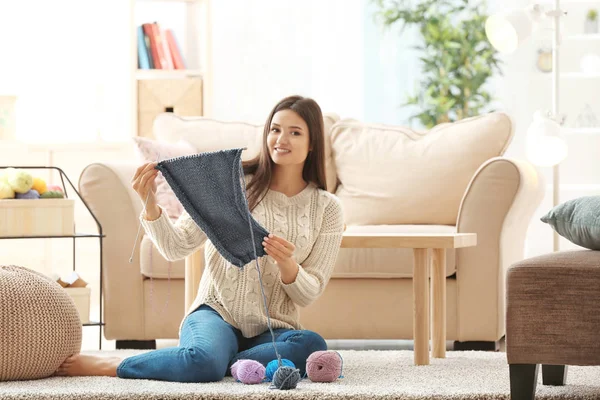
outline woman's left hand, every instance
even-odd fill
[[[293,257],[293,254],[295,249],[295,245],[280,237],[270,233],[269,236],[264,238],[262,243],[267,254],[272,257],[279,266],[284,268],[287,267],[296,267],[297,264]]]

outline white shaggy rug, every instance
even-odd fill
[[[30,381],[0,382],[0,400],[56,399],[140,399],[144,400],[173,399],[296,399],[324,400],[333,399],[503,399],[510,400],[509,381],[509,371],[505,353],[447,351],[447,359],[432,359],[431,366],[412,366],[413,351],[340,351],[344,361],[344,378],[332,383],[313,383],[307,379],[302,380],[294,391],[282,391],[269,389],[269,384],[243,385],[229,377],[218,383],[188,384],[100,377],[65,378],[59,377]],[[600,367],[574,367],[569,367],[566,387],[546,387],[541,384],[541,367],[536,399],[600,399]],[[128,356],[141,351],[107,351],[100,353],[109,356]],[[90,355],[99,352],[85,352]]]

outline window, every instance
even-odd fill
[[[0,95],[17,95],[16,118],[16,136],[18,140],[36,143],[88,142],[97,140],[124,141],[129,139],[132,114],[131,99],[131,54],[130,11],[129,2],[121,0],[87,1],[67,0],[46,1],[42,0],[32,0],[25,2],[15,1],[5,2],[0,8],[0,33],[2,39],[0,70]]]

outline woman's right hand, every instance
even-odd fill
[[[159,171],[154,167],[158,164],[155,162],[149,162],[138,167],[132,179],[132,186],[138,195],[143,204],[146,204],[146,210],[145,209],[146,218],[150,220],[156,219],[160,216],[161,211],[156,202],[156,183],[155,179]],[[146,203],[146,198],[148,199]]]

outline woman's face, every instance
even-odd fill
[[[308,127],[305,121],[294,111],[288,109],[279,111],[274,115],[271,124],[269,133],[267,137],[267,145],[271,158],[276,165],[292,165],[303,164],[307,157],[309,149],[310,139]]]

